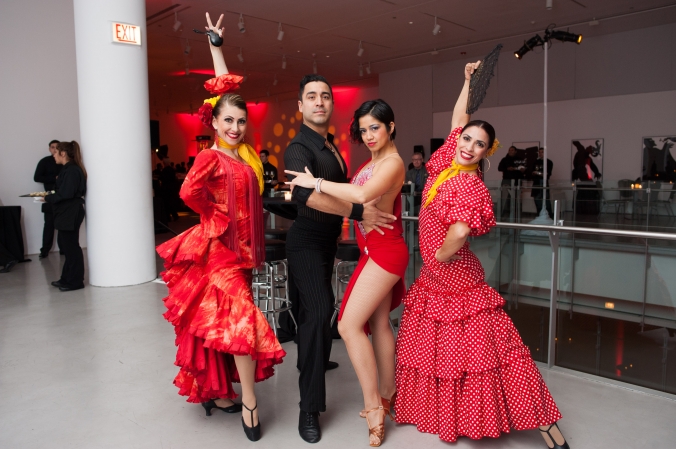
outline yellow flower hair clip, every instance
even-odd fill
[[[215,107],[216,104],[221,97],[220,95],[218,96],[206,99],[204,101],[205,105],[207,103],[211,104],[212,108]]]
[[[491,156],[502,146],[497,138],[496,137],[492,146],[487,152],[486,157]]]

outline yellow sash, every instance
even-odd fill
[[[432,186],[429,191],[425,202],[424,207],[426,207],[430,204],[437,194],[437,190],[442,183],[458,175],[462,171],[473,171],[478,169],[478,164],[474,164],[466,166],[458,164],[454,159],[451,166],[440,173]]]

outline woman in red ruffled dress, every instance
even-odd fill
[[[370,446],[380,446],[385,436],[384,421],[395,398],[394,369],[394,339],[389,320],[389,313],[400,304],[405,292],[404,278],[409,257],[401,223],[401,189],[405,176],[404,164],[394,143],[396,134],[393,111],[387,103],[380,99],[365,102],[355,111],[350,128],[350,136],[353,143],[364,144],[371,152],[371,158],[358,169],[350,184],[331,182],[314,178],[307,168],[305,173],[285,171],[295,177],[289,184],[315,189],[318,193],[333,196],[355,203],[364,203],[380,198],[377,204],[378,209],[397,217],[391,228],[373,229],[356,222],[358,244],[361,251],[360,259],[347,287],[341,305],[338,328],[362,388],[365,408],[359,415],[367,419]],[[372,332],[372,343],[365,332]]]
[[[486,284],[484,271],[478,259],[469,249],[468,237],[485,234],[495,225],[491,197],[480,177],[478,163],[495,152],[498,146],[493,126],[481,120],[471,121],[466,112],[470,76],[480,63],[465,66],[465,83],[453,113],[451,134],[426,165],[429,174],[419,220],[420,249],[424,264],[419,277],[407,293],[397,343],[396,381],[398,397],[396,412],[396,422],[415,424],[419,431],[438,434],[443,441],[455,442],[460,435],[471,438],[496,437],[513,429],[519,430],[539,428],[549,448],[569,448],[556,423],[561,416],[538,370],[512,322],[503,309],[504,299]]]
[[[163,300],[168,310],[163,316],[175,326],[177,351],[176,363],[180,370],[174,381],[180,394],[188,397],[187,402],[201,403],[209,417],[213,408],[236,414],[244,408],[242,423],[247,437],[254,442],[261,437],[254,383],[271,377],[274,372],[273,366],[282,362],[285,353],[264,316],[254,303],[251,289],[252,269],[258,267],[265,259],[262,204],[263,170],[261,161],[250,146],[242,142],[247,130],[247,106],[240,96],[229,92],[239,87],[242,77],[228,74],[221,50],[210,44],[217,77],[206,82],[205,88],[220,97],[206,101],[200,112],[204,122],[216,130],[216,144],[198,155],[182,186],[180,194],[186,205],[200,214],[201,223],[158,247],[157,251],[165,261],[166,272],[161,273],[169,288],[169,295]],[[242,382],[242,404],[235,404],[231,399],[238,397],[232,387],[232,382]],[[214,28],[207,13],[208,28],[222,37],[221,17]]]

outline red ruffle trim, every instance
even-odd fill
[[[238,90],[243,80],[242,76],[230,74],[226,74],[207,80],[204,85],[206,90],[215,95],[219,95]]]
[[[213,111],[213,106],[207,102],[202,105],[198,110],[198,116],[200,120],[206,127],[210,128],[212,127]]]
[[[467,189],[459,190],[464,186],[455,184],[464,184],[462,179],[455,178],[466,178],[466,175],[461,174],[452,179],[440,188],[437,196],[429,206],[437,218],[445,225],[452,225],[459,221],[467,223],[471,230],[469,235],[478,236],[486,233],[496,224],[492,208],[492,204],[490,195],[483,195],[478,192],[477,194],[465,191]],[[469,197],[478,199],[471,204],[463,202],[462,198],[469,198]]]

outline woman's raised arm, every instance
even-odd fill
[[[216,77],[229,73],[220,47],[213,46],[209,39],[209,45],[211,52]],[[215,26],[212,24],[209,13],[207,11],[206,16],[208,26],[205,27],[206,31],[210,30],[216,33],[219,37],[223,38],[223,32],[224,28],[221,28],[221,24],[224,17],[222,13]]]
[[[471,76],[480,65],[481,61],[477,61],[476,63],[470,63],[466,64],[464,72],[465,77],[465,81],[462,89],[453,111],[451,131],[459,127],[463,127],[470,121],[470,115],[466,113],[469,93],[469,89]]]

